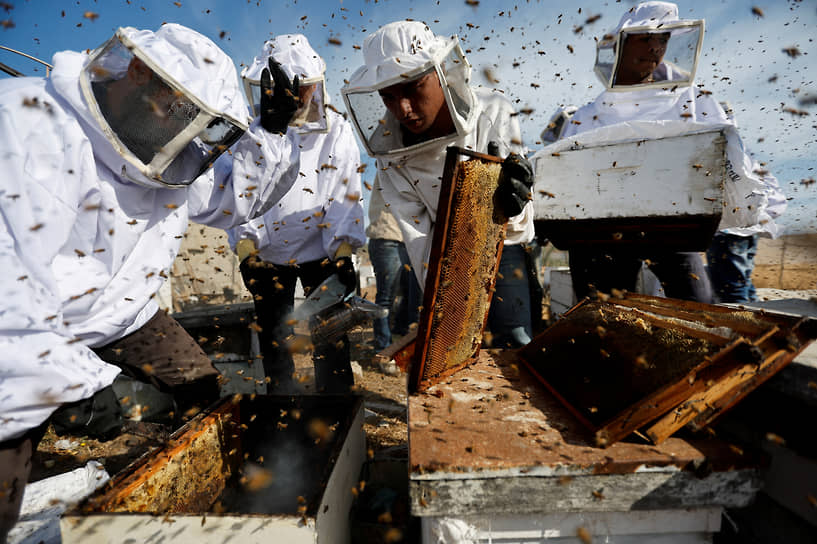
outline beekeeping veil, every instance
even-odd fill
[[[310,45],[306,37],[300,34],[285,34],[265,42],[261,54],[255,57],[251,65],[244,68],[241,74],[246,94],[255,117],[260,114],[260,101],[261,93],[260,80],[263,69],[267,67],[270,56],[280,64],[291,81],[297,74],[300,82],[301,95],[305,100],[292,119],[290,126],[297,127],[298,133],[321,132],[328,132],[330,127],[325,108],[329,101],[325,83],[326,64]]]
[[[149,186],[183,187],[191,183],[212,165],[216,158],[246,131],[247,107],[241,92],[232,60],[210,40],[197,32],[177,24],[165,24],[157,32],[121,27],[108,42],[91,53],[80,74],[81,91],[92,116],[115,152],[95,149],[109,168],[126,179]]]
[[[579,109],[575,106],[569,105],[563,108],[559,108],[551,117],[547,125],[541,134],[541,140],[547,144],[552,143],[560,139],[571,117]]]
[[[667,2],[650,1],[639,4],[626,12],[615,29],[598,40],[595,67],[595,71],[608,90],[630,90],[647,87],[665,87],[669,85],[687,86],[692,84],[701,48],[704,30],[704,20],[679,20],[677,5]],[[658,59],[651,71],[646,73],[643,81],[638,83],[623,84],[620,77],[627,68],[627,59],[622,57],[628,46],[628,40],[645,42],[644,47],[651,47],[645,43],[651,40],[662,43],[651,48],[651,53],[644,53],[643,58],[654,54]],[[659,51],[665,47],[663,55]],[[642,61],[649,63],[652,59]]]
[[[463,136],[473,129],[475,114],[475,98],[469,86],[471,67],[464,56],[457,37],[446,38],[435,36],[425,24],[419,22],[397,21],[386,25],[367,37],[363,44],[364,65],[357,69],[342,90],[343,98],[354,125],[369,155],[376,157],[397,155],[423,148],[429,145]],[[444,94],[445,102],[454,125],[453,133],[412,144],[404,144],[399,122],[386,107],[379,93],[385,88],[400,84],[410,84],[430,74],[436,74]]]

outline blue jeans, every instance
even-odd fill
[[[715,293],[719,302],[747,302],[757,300],[756,293],[751,277],[754,266],[754,260],[757,248],[757,235],[749,236],[741,236],[718,232],[715,236],[707,252],[708,270]]]
[[[239,264],[245,285],[253,296],[258,325],[262,328],[258,333],[265,374],[268,379],[268,392],[287,395],[292,391],[295,366],[290,349],[293,326],[289,320],[294,304],[296,281],[300,279],[306,295],[335,272],[335,267],[325,264],[329,260],[300,263],[296,266],[276,265],[250,256]],[[321,393],[346,394],[354,383],[351,365],[351,354],[348,336],[344,335],[338,343],[333,345],[319,344],[315,345],[313,356],[316,390]]]
[[[531,301],[529,281],[529,270],[525,248],[521,245],[505,245],[501,257],[495,291],[492,298],[488,318],[488,327],[491,332],[491,341],[485,344],[492,348],[516,348],[528,344],[532,337],[531,314]]]
[[[416,323],[419,319],[420,289],[414,271],[404,265],[410,265],[406,248],[403,242],[385,239],[371,238],[368,244],[370,259],[374,269],[377,290],[375,300],[375,304],[388,309],[391,315],[373,320],[373,326],[375,349],[379,351],[385,349],[392,341],[392,332],[402,335],[407,333],[411,323]],[[398,295],[402,296],[400,304],[394,305]],[[390,317],[394,326],[393,331],[390,325]]]
[[[711,304],[713,296],[711,284],[703,260],[697,252],[664,252],[656,251],[647,255],[628,249],[606,251],[587,247],[577,247],[569,251],[569,261],[574,291],[578,300],[593,295],[595,291],[610,293],[614,288],[631,292],[635,292],[637,278],[643,259],[650,258],[649,268],[658,278],[668,297]]]

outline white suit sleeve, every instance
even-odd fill
[[[320,172],[320,183],[326,183],[329,188],[325,215],[322,220],[325,226],[322,235],[324,251],[332,259],[342,242],[346,242],[354,248],[360,247],[365,243],[365,239],[360,174],[358,170],[360,165],[360,156],[356,141],[348,123],[335,120],[339,130],[331,151],[332,167]]]
[[[752,196],[744,197],[752,206],[757,206],[756,213],[752,215],[746,214],[742,221],[733,221],[731,226],[728,220],[729,208],[724,209],[724,217],[721,222],[721,230],[727,233],[743,236],[760,234],[774,238],[780,234],[782,229],[773,221],[785,211],[787,202],[776,177],[767,171],[756,161],[750,157],[735,130],[727,134],[727,146],[729,162],[729,169],[725,192],[728,196],[733,186]],[[738,199],[740,194],[732,198]]]
[[[284,135],[271,135],[264,130],[256,119],[245,134],[231,149],[220,156],[213,167],[194,182],[188,189],[189,216],[192,221],[223,229],[229,229],[262,214],[284,196],[296,179],[299,167],[298,135],[291,129]]]
[[[232,250],[236,252],[236,244],[243,239],[248,239],[252,241],[257,249],[261,249],[269,243],[266,227],[265,229],[266,216],[261,216],[226,231],[228,236],[228,242]]]
[[[0,313],[0,442],[16,437],[45,421],[60,404],[80,400],[111,384],[119,369],[102,361],[90,349],[73,337],[65,324],[61,304],[62,297],[50,265],[67,243],[78,213],[82,210],[82,170],[95,168],[90,146],[78,126],[56,112],[51,117],[44,111],[33,108],[19,108],[19,100],[10,100],[0,107],[0,134],[4,135],[4,151],[0,156],[0,212],[3,220],[0,226],[0,293],[3,303]]]
[[[754,162],[746,152],[735,127],[731,126],[726,130],[727,148],[727,174],[724,184],[724,199],[725,203],[719,229],[734,233],[750,234],[754,232],[760,232],[770,228],[776,231],[775,226],[767,211],[768,205],[767,187],[762,177],[754,170]]]

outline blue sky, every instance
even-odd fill
[[[0,4],[0,44],[49,61],[55,51],[94,48],[108,39],[119,25],[155,29],[164,22],[182,23],[212,38],[241,67],[257,54],[265,40],[280,33],[304,33],[328,64],[327,82],[334,104],[342,109],[339,88],[363,60],[358,48],[366,36],[387,22],[407,18],[424,21],[438,34],[458,34],[475,71],[474,83],[501,88],[521,109],[533,113],[520,115],[525,143],[533,151],[541,147],[538,137],[556,107],[566,104],[582,105],[603,91],[592,72],[595,49],[594,40],[616,25],[622,13],[635,3],[628,0],[602,2],[517,0],[508,2],[451,0],[227,0],[127,0],[85,1],[3,0]],[[817,178],[817,3],[811,1],[752,0],[695,0],[678,3],[682,17],[706,19],[706,34],[696,82],[732,105],[745,143],[778,179],[790,200],[788,213],[780,220],[790,233],[817,232],[817,183],[805,185],[802,181]],[[0,50],[0,61],[30,75],[43,75],[42,67]],[[500,83],[491,83],[482,75],[487,67]],[[796,57],[783,51],[796,47]]]

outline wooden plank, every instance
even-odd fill
[[[733,371],[737,363],[729,358],[730,354],[738,346],[747,342],[743,339],[738,339],[716,355],[711,362],[700,365],[691,371],[683,378],[661,389],[630,408],[597,430],[595,434],[596,444],[601,447],[605,447],[618,441],[650,422],[662,417],[668,418],[673,415],[667,413],[686,401],[691,396],[701,393],[707,388],[710,381]]]
[[[707,390],[692,396],[674,411],[654,424],[647,432],[651,439],[657,443],[664,440],[680,427],[689,423],[693,429],[699,430],[711,424],[713,420],[732,407],[749,393],[793,361],[817,336],[817,319],[803,318],[781,332],[776,327],[759,338],[752,345],[755,355],[762,358],[760,363],[755,362],[743,365],[732,374],[717,379],[705,380],[713,382]]]
[[[647,321],[662,328],[680,331],[692,337],[706,340],[716,345],[723,346],[729,344],[730,338],[726,337],[721,334],[713,333],[697,328],[692,327],[684,323],[669,319],[665,319],[650,312],[637,309],[633,309],[633,314],[638,316]],[[676,317],[672,315],[669,317]]]
[[[665,316],[696,322],[712,327],[728,327],[738,334],[755,336],[767,332],[772,325],[771,319],[760,320],[756,318],[751,319],[752,312],[712,305],[703,306],[699,303],[674,299],[667,299],[629,293],[626,299],[616,299],[615,303],[622,306],[644,309],[645,302]]]
[[[765,357],[759,365],[753,362],[739,366],[727,375],[713,381],[705,390],[691,396],[671,413],[665,416],[647,430],[647,434],[654,443],[659,444],[677,430],[696,419],[708,422],[732,405],[789,363],[794,358],[794,354],[789,354],[784,350],[778,350]],[[697,426],[701,429],[706,424]]]
[[[758,469],[713,472],[703,477],[690,472],[636,472],[628,474],[606,474],[575,477],[528,477],[521,475],[502,477],[481,477],[476,473],[472,477],[429,480],[411,479],[409,485],[412,514],[416,516],[444,516],[574,512],[624,512],[634,510],[661,509],[665,510],[722,506],[729,508],[738,508],[748,505],[763,484]]]
[[[768,355],[766,361],[746,383],[731,390],[725,395],[715,400],[709,404],[704,412],[696,417],[692,424],[693,428],[700,429],[711,423],[718,416],[732,407],[754,389],[763,383],[789,364],[817,338],[817,319],[803,318],[795,324],[784,338],[782,333],[776,337],[768,336],[759,342],[761,350]]]
[[[416,329],[405,336],[399,341],[391,344],[374,356],[374,362],[387,362],[393,359],[397,365],[403,372],[407,371],[412,357],[413,357],[416,347],[416,341],[417,333]]]

